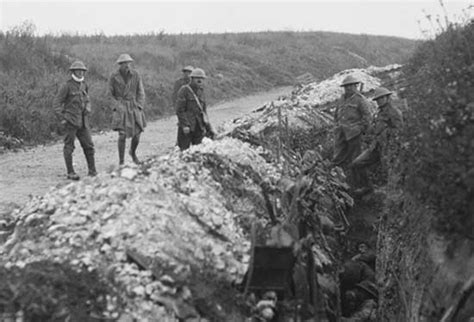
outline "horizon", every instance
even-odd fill
[[[117,34],[109,35],[99,32],[91,33],[68,32],[64,31],[55,33],[49,33],[41,34],[33,33],[33,37],[39,37],[37,38],[46,37],[58,38],[65,37],[82,37],[86,38],[99,37],[105,37],[109,38],[120,37],[143,37],[164,35],[169,36],[212,35],[252,34],[271,33],[327,33],[342,34],[358,36],[384,37],[399,38],[409,40],[418,41],[421,39],[416,39],[399,36],[376,34],[355,33],[323,30],[257,30],[255,31],[247,31],[225,32],[189,32],[171,33],[159,31],[150,31],[141,33]],[[22,26],[31,26],[36,29],[34,23],[30,25],[30,21],[25,21],[21,24],[13,27],[14,28],[22,28]],[[0,33],[5,33],[10,32],[14,29],[10,29],[5,31],[0,30]]]
[[[92,36],[103,35],[107,37],[164,34],[170,35],[193,34],[228,34],[274,32],[329,32],[359,35],[384,36],[418,40],[431,37],[448,22],[470,21],[473,16],[472,1],[400,1],[395,2],[383,0],[373,1],[358,1],[350,0],[329,2],[325,1],[279,2],[261,1],[257,2],[235,1],[214,2],[210,1],[167,2],[159,1],[120,2],[104,0],[98,2],[82,1],[10,1],[0,0],[0,31],[5,32],[29,23],[35,27],[34,33],[38,36]]]

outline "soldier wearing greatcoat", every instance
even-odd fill
[[[403,124],[402,113],[396,107],[391,104],[391,95],[394,93],[383,87],[375,89],[373,100],[377,102],[378,110],[373,123],[368,133],[373,139],[368,149],[364,150],[361,154],[354,159],[350,166],[356,170],[364,169],[372,165],[382,162],[383,152],[390,142],[395,139]],[[367,185],[360,188],[354,192],[358,195],[363,195],[372,191],[373,189],[371,182],[367,181]]]
[[[131,68],[131,64],[134,60],[127,54],[121,54],[118,59],[119,69],[111,75],[109,82],[109,89],[113,102],[112,129],[118,132],[118,145],[119,163],[121,166],[124,162],[124,158],[126,142],[126,138],[131,138],[131,144],[129,153],[134,163],[139,163],[136,152],[140,140],[140,136],[146,126],[146,119],[144,111],[145,103],[145,93],[143,83],[140,74]]]
[[[370,102],[359,92],[358,87],[360,81],[351,75],[349,75],[343,81],[341,85],[344,89],[344,93],[336,109],[335,116],[336,127],[334,132],[335,136],[333,161],[335,165],[341,166],[347,172],[349,181],[356,188],[366,185],[367,180],[367,175],[365,169],[350,168],[349,166],[354,159],[361,153],[362,135],[367,131],[370,124],[371,117],[370,112]]]

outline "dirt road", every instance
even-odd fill
[[[28,200],[30,195],[41,195],[47,192],[52,186],[63,185],[69,182],[65,177],[65,167],[62,155],[63,144],[59,142],[52,145],[40,146],[21,152],[12,152],[0,155],[0,210],[20,205]],[[144,159],[150,156],[162,154],[173,149],[176,141],[177,121],[176,117],[172,116],[150,123],[143,134],[141,142],[137,152],[139,158]],[[259,93],[223,103],[211,107],[209,115],[211,122],[216,128],[221,123],[247,113],[258,107],[264,103],[275,99],[279,96],[290,92],[291,87],[284,87],[265,92]],[[96,163],[99,174],[108,171],[117,166],[118,162],[117,141],[117,134],[113,131],[92,136],[96,149]],[[75,171],[82,176],[88,172],[82,150],[77,141],[74,155]],[[126,162],[131,162],[130,157],[126,153]],[[127,140],[127,152],[129,145],[129,140]]]

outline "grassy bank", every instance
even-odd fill
[[[82,59],[89,68],[88,79],[93,106],[93,128],[98,129],[107,129],[110,120],[109,101],[107,93],[107,80],[111,72],[117,68],[114,62],[120,53],[127,52],[135,59],[135,67],[143,76],[147,98],[146,110],[149,118],[153,119],[173,112],[170,100],[173,81],[180,76],[181,66],[190,64],[204,68],[209,76],[208,83],[208,100],[212,102],[242,95],[276,86],[292,84],[296,76],[308,72],[321,79],[343,69],[371,65],[383,65],[391,63],[403,63],[414,49],[415,41],[392,37],[358,35],[324,32],[277,32],[169,35],[164,33],[144,35],[107,37],[103,35],[81,36],[62,35],[36,37],[34,26],[25,24],[0,35],[0,127],[6,133],[32,143],[46,142],[56,137],[57,124],[52,112],[52,100],[60,84],[68,78],[67,68],[74,59]]]
[[[395,156],[398,160],[397,165],[401,183],[406,190],[417,196],[419,200],[435,210],[435,223],[438,231],[473,238],[474,220],[474,171],[473,167],[474,107],[474,93],[472,89],[474,85],[474,21],[464,26],[451,25],[435,39],[426,42],[418,48],[404,70],[409,84],[403,93],[412,108],[406,116],[406,127],[400,156]]]

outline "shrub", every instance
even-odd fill
[[[445,233],[473,238],[474,218],[474,106],[474,24],[472,21],[464,26],[451,24],[433,40],[427,41],[418,48],[404,70],[410,85],[404,92],[412,109],[405,114],[406,130],[403,134],[400,157],[394,154],[393,158],[398,158],[397,171],[405,188],[430,207],[435,209],[436,216],[435,221],[437,230]]]

